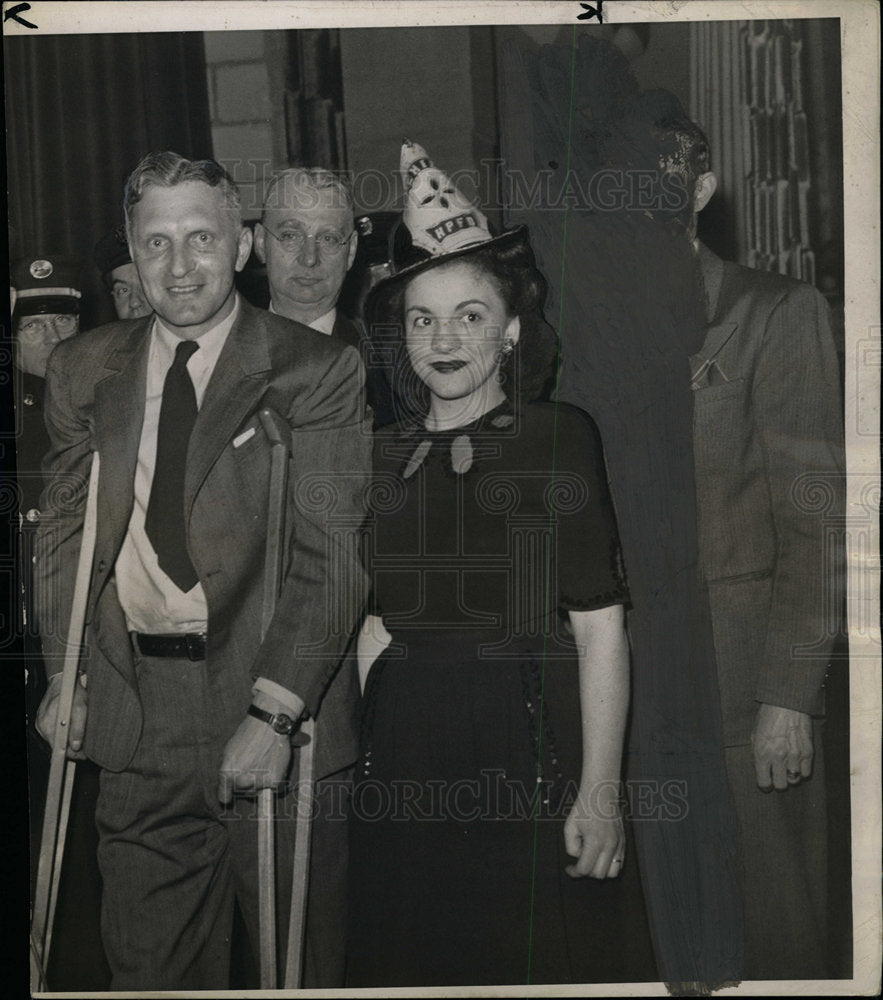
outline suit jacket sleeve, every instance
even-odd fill
[[[759,701],[810,713],[821,711],[821,690],[835,636],[839,629],[844,583],[843,549],[840,537],[844,498],[843,423],[838,365],[831,333],[827,303],[813,287],[801,284],[788,292],[769,316],[755,374],[752,398],[755,433],[760,434],[776,538],[776,556],[773,570],[772,595],[765,645],[765,661],[755,698]]]
[[[51,676],[62,669],[76,573],[82,537],[93,445],[91,414],[75,402],[73,389],[76,372],[69,366],[67,345],[63,343],[51,355],[47,370],[45,404],[45,420],[52,447],[42,463],[47,484],[41,499],[41,519],[37,534],[35,558],[36,610],[47,674]]]
[[[288,565],[276,611],[252,668],[253,675],[268,678],[301,696],[312,715],[317,711],[322,695],[341,660],[364,605],[368,583],[358,556],[358,536],[365,513],[365,496],[370,476],[372,443],[370,422],[365,411],[363,391],[364,373],[357,350],[349,347],[335,355],[327,370],[314,380],[311,391],[297,397],[288,416],[292,429],[292,453],[289,476],[288,531]]]

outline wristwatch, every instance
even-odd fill
[[[298,726],[299,720],[295,719],[290,716],[283,713],[269,713],[252,704],[250,704],[246,713],[268,724],[278,734],[284,736],[290,736]]]

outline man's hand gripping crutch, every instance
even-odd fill
[[[83,531],[69,621],[65,655],[62,670],[51,678],[49,692],[42,702],[36,721],[37,729],[52,747],[30,934],[31,984],[36,991],[49,989],[46,980],[54,919],[77,759],[83,759],[82,746],[86,722],[86,702],[85,675],[78,676],[90,582],[96,539],[99,457],[96,451],[93,456],[84,516]]]
[[[274,790],[283,783],[289,772],[292,743],[300,747],[296,806],[298,810],[294,866],[296,890],[300,854],[308,860],[309,844],[309,803],[312,788],[304,786],[304,764],[311,766],[313,726],[312,721],[305,722],[298,733],[291,737],[279,729],[265,723],[278,713],[289,713],[290,709],[282,706],[258,692],[249,714],[227,745],[220,773],[219,798],[226,803],[231,801],[235,791],[243,792],[258,791],[258,856],[261,988],[270,990],[277,987],[277,945],[274,820]],[[274,614],[283,576],[285,524],[291,432],[286,422],[273,410],[265,409],[258,414],[271,445],[271,466],[262,613],[262,637],[266,634]],[[301,939],[305,905],[306,871],[304,867],[301,889],[292,900],[292,931],[298,926]],[[306,815],[306,826],[302,831],[301,815]],[[289,954],[288,969],[293,957]]]

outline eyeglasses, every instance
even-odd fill
[[[279,233],[274,232],[262,223],[264,229],[275,239],[280,243],[284,252],[294,255],[301,252],[309,238],[313,239],[317,250],[321,253],[330,256],[336,256],[340,254],[348,243],[355,230],[351,230],[348,234],[342,236],[334,232],[322,232],[315,234],[310,234],[299,228],[286,229]]]
[[[30,334],[46,328],[52,325],[61,331],[72,331],[77,325],[80,317],[76,314],[40,314],[21,320],[18,328],[20,333]]]

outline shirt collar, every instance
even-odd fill
[[[194,360],[203,367],[213,367],[239,314],[239,297],[236,293],[233,308],[230,314],[198,338],[199,351],[195,353]],[[158,316],[155,316],[154,331],[155,341],[163,352],[173,356],[181,339],[168,328]]]
[[[336,319],[336,305],[326,313],[306,325],[319,332],[329,335],[333,334],[333,329]],[[276,315],[280,315],[271,302],[269,308],[269,312]]]

